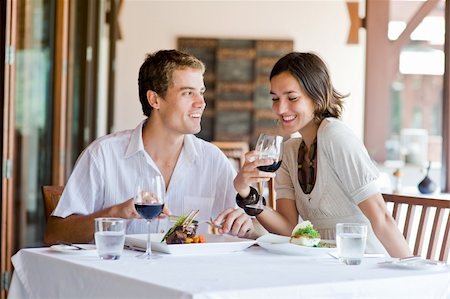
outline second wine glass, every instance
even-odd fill
[[[161,176],[154,176],[156,177],[146,178],[138,181],[136,189],[137,189],[134,201],[135,208],[142,218],[146,219],[147,223],[147,235],[146,252],[138,256],[139,258],[146,259],[155,259],[161,256],[153,255],[151,249],[151,220],[158,216],[162,211],[164,207],[165,197],[165,193],[164,182]]]
[[[257,168],[262,171],[269,172],[275,172],[281,166],[282,158],[282,151],[283,137],[278,135],[273,135],[262,133],[259,137],[257,143],[255,147],[255,151],[258,152],[258,159],[273,159],[273,164],[260,166]],[[264,182],[258,184],[259,199],[257,203],[253,205],[247,205],[247,207],[255,209],[260,210],[264,209],[263,195],[265,186],[264,187]]]

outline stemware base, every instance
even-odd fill
[[[146,253],[145,253],[135,256],[140,259],[150,260],[154,260],[162,258],[160,257],[162,256]]]

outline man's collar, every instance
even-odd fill
[[[144,151],[144,149],[142,137],[142,131],[143,127],[147,120],[148,119],[145,119],[133,130],[130,139],[127,149],[125,153],[125,159],[126,159],[137,153],[137,152]]]
[[[141,122],[132,132],[129,143],[127,149],[125,153],[125,159],[130,157],[139,152],[145,152],[144,145],[143,147],[142,131],[147,119]],[[196,160],[199,155],[199,153],[195,145],[196,141],[194,135],[189,134],[185,135],[183,144],[182,153],[187,160],[192,162]]]
[[[193,135],[189,134],[190,135],[185,135],[184,140],[182,152],[184,152],[184,154],[187,160],[191,162],[193,162],[198,158],[199,154],[197,149],[195,145],[196,140],[194,139],[197,138]]]

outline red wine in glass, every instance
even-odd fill
[[[159,215],[162,211],[164,207],[164,204],[160,203],[143,204],[139,204],[135,204],[136,211],[140,214],[142,218],[148,219],[152,219]]]
[[[265,165],[257,167],[260,170],[266,172],[276,172],[281,165],[282,161],[280,160],[281,161],[274,162],[274,163],[269,165]]]
[[[273,159],[273,164],[258,166],[257,168],[262,171],[267,172],[274,172],[280,168],[282,161],[282,147],[283,137],[276,135],[271,135],[262,133],[259,137],[257,143],[255,147],[255,151],[259,153],[258,159]],[[247,208],[251,208],[258,212],[264,209],[263,196],[264,186],[264,182],[260,182],[262,183],[258,183],[259,195],[259,199],[257,203],[252,205],[247,205]]]
[[[138,182],[136,195],[134,198],[134,206],[139,215],[147,221],[147,235],[146,252],[143,254],[138,256],[138,258],[150,260],[159,258],[161,256],[153,255],[151,251],[151,237],[150,239],[151,220],[159,215],[162,211],[164,207],[165,191],[164,182],[161,176],[147,178],[141,177],[142,182]]]

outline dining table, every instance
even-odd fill
[[[14,270],[8,294],[8,299],[29,298],[191,298],[199,299],[208,298],[214,299],[229,298],[362,298],[450,298],[450,266],[446,264],[436,267],[414,268],[386,267],[387,257],[365,257],[360,265],[345,265],[330,254],[310,255],[298,255],[274,253],[255,244],[241,250],[226,252],[205,251],[173,254],[156,252],[161,258],[149,261],[137,258],[139,252],[125,248],[119,260],[101,260],[94,251],[72,254],[56,251],[49,247],[31,248],[20,249],[12,258]]]

